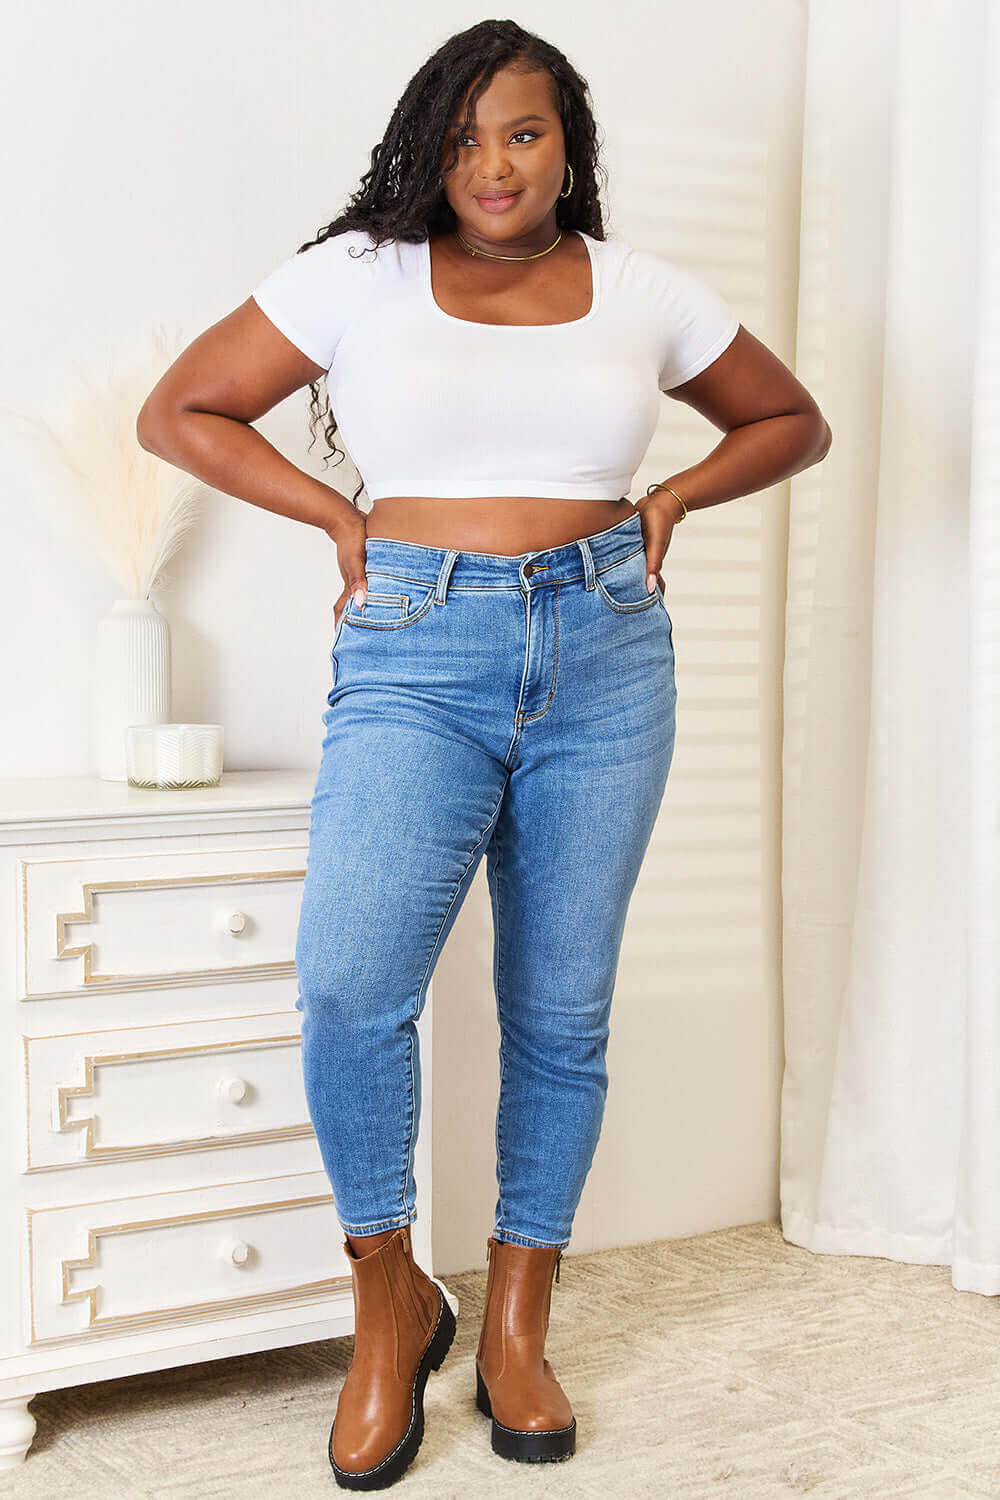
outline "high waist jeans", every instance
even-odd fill
[[[565,1247],[599,1137],[608,1085],[606,1058],[610,1011],[627,910],[662,798],[673,753],[676,698],[671,620],[659,588],[648,594],[641,524],[638,511],[612,527],[571,543],[514,557],[371,538],[367,542],[368,599],[360,610],[350,598],[336,628],[320,769],[311,808],[308,859],[296,948],[305,1084],[310,1111],[342,1228],[355,1235],[390,1229],[417,1218],[413,1161],[421,1104],[418,1020],[436,961],[484,853],[494,922],[493,973],[500,1035],[495,1238],[524,1244]]]

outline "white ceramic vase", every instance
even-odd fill
[[[170,722],[170,639],[168,622],[148,599],[116,599],[110,612],[97,623],[93,699],[93,744],[98,777],[114,781],[127,781],[126,730],[129,725]]]

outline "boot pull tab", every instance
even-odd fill
[[[555,1271],[555,1280],[558,1284],[560,1277],[560,1265],[562,1257],[562,1251],[560,1251],[557,1257]]]
[[[486,1259],[488,1265],[491,1257],[492,1246],[491,1239],[488,1237],[486,1244]]]

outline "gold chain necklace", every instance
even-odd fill
[[[545,250],[524,256],[516,256],[496,255],[468,244],[456,229],[456,235],[459,241],[469,254],[473,256],[479,255],[489,258],[513,261],[526,260],[540,257],[550,253],[559,243],[562,237],[562,230],[554,242]]]

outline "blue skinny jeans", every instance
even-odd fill
[[[334,635],[321,762],[311,807],[307,868],[295,947],[304,1077],[310,1112],[343,1229],[359,1235],[398,1227],[417,1218],[413,1160],[421,1106],[418,1020],[435,964],[485,851],[494,927],[493,973],[500,1035],[495,1238],[527,1245],[565,1247],[600,1134],[608,1085],[606,1058],[610,1011],[627,910],[663,795],[673,752],[676,696],[671,621],[659,587],[649,594],[639,513],[609,528],[564,545],[514,556],[432,547],[379,537],[366,542],[368,597],[362,609],[349,599]]]

